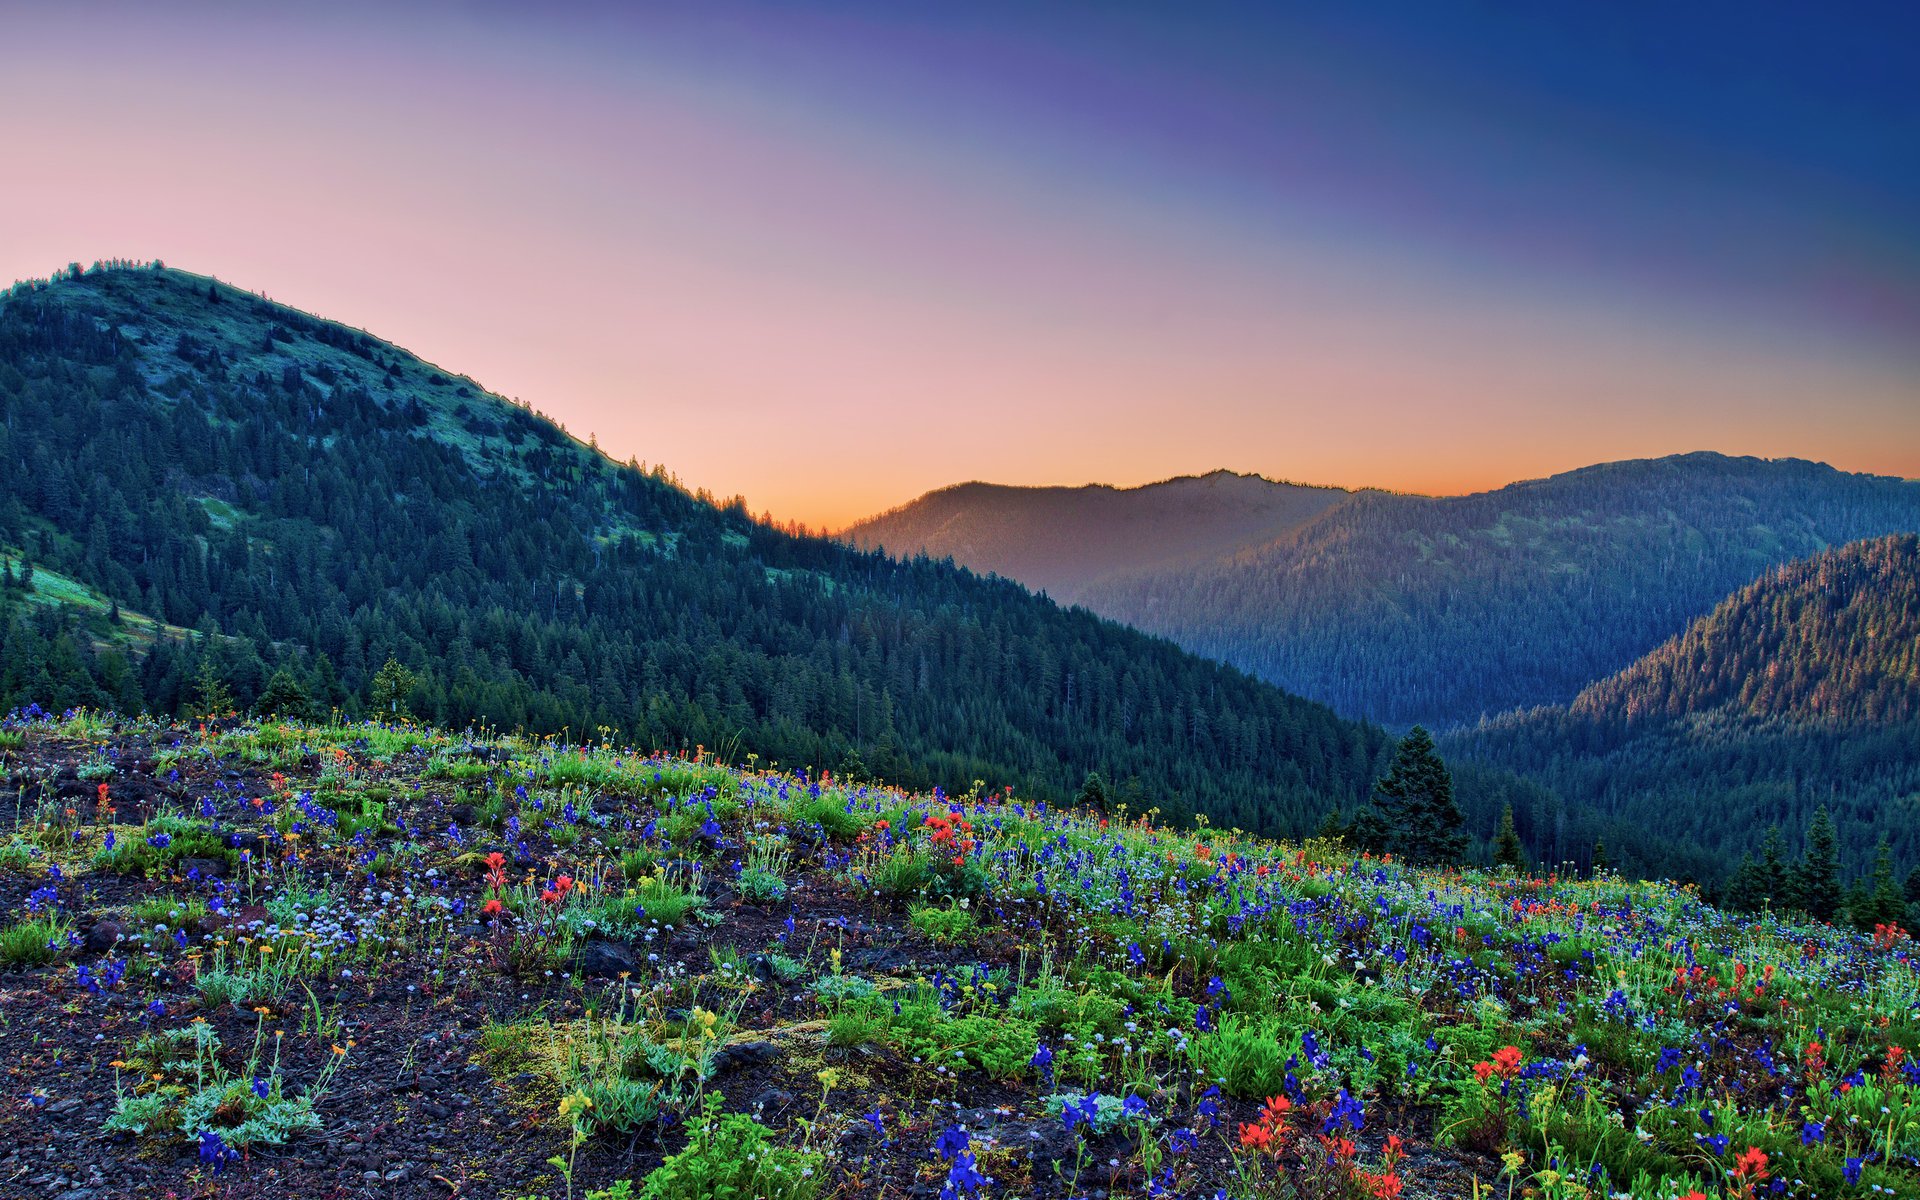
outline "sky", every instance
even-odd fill
[[[0,281],[43,276],[71,261],[155,257],[364,329],[546,412],[617,457],[664,464],[686,483],[814,527],[836,527],[952,482],[1130,485],[1222,467],[1300,481],[1454,494],[1603,461],[1712,448],[1920,478],[1920,9],[1908,4],[1073,4],[926,3],[441,4],[70,3],[0,3]]]

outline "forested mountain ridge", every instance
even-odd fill
[[[404,700],[430,721],[592,732],[603,727],[640,746],[721,746],[790,764],[869,770],[909,786],[1008,782],[1035,796],[1066,796],[1096,769],[1136,802],[1273,832],[1306,828],[1327,805],[1362,799],[1386,742],[1385,734],[1150,637],[933,561],[899,562],[825,539],[796,537],[685,492],[663,475],[613,463],[542,418],[366,334],[177,270],[111,267],[13,288],[0,302],[0,546],[100,598],[89,606],[26,602],[23,586],[5,588],[0,640],[0,701],[177,708],[205,659],[245,705],[281,670],[322,707],[357,707],[389,655],[413,669]],[[130,645],[120,604],[201,635]]]
[[[1736,716],[1808,724],[1889,725],[1920,718],[1920,536],[1905,534],[1858,542],[1771,570],[1765,578],[1739,590],[1677,636],[1620,673],[1585,689],[1570,707],[1574,718],[1627,724],[1721,712]]]
[[[1857,539],[1920,529],[1920,482],[1842,472],[1821,463],[1693,454],[1596,466],[1469,496],[1431,497],[1378,492],[1358,493],[1269,544],[1197,567],[1112,577],[1081,598],[1086,607],[1236,665],[1348,714],[1389,722],[1460,726],[1509,709],[1570,702],[1588,684],[1620,670],[1773,566]]]
[[[1344,489],[1301,485],[1221,470],[1126,489],[1097,484],[1080,487],[1018,487],[972,482],[941,489],[848,528],[840,535],[860,548],[952,559],[976,572],[997,574],[1045,592],[1060,603],[1075,603],[1108,576],[1147,569],[1170,571],[1276,539],[1352,494]]]
[[[1819,806],[1826,805],[1854,862],[1883,835],[1899,863],[1920,862],[1920,536],[1907,534],[1859,541],[1769,571],[1633,665],[1585,689],[1571,704],[1505,714],[1445,739],[1447,753],[1517,771],[1543,784],[1573,809],[1599,815],[1604,826],[1567,829],[1567,813],[1554,801],[1538,812],[1523,798],[1514,808],[1522,837],[1546,847],[1604,836],[1608,845],[1642,870],[1720,878],[1741,852],[1758,850],[1769,828],[1777,826],[1791,849]]]

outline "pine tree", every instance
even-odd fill
[[[1503,809],[1493,846],[1493,861],[1496,867],[1506,867],[1518,872],[1525,872],[1529,867],[1528,857],[1515,828],[1513,808],[1509,803]]]
[[[381,718],[398,722],[409,721],[411,714],[407,706],[407,698],[415,683],[413,673],[396,659],[389,657],[370,683],[370,703],[375,714]]]
[[[1374,802],[1386,830],[1388,848],[1410,862],[1421,864],[1452,864],[1460,862],[1468,842],[1464,818],[1453,796],[1451,774],[1435,751],[1432,737],[1422,726],[1415,726],[1400,743],[1388,774],[1374,785]]]
[[[273,673],[255,705],[256,711],[264,715],[298,719],[311,719],[314,715],[314,703],[311,694],[289,667],[283,665]]]
[[[1757,866],[1756,877],[1759,890],[1758,906],[1781,908],[1795,908],[1799,906],[1797,888],[1785,859],[1785,847],[1778,826],[1770,827],[1762,846],[1762,855]]]
[[[1767,895],[1762,880],[1762,868],[1749,852],[1743,852],[1740,862],[1729,878],[1724,898],[1725,907],[1735,910],[1748,912],[1757,911],[1764,907]]]
[[[1906,902],[1896,874],[1889,840],[1884,835],[1877,845],[1871,881],[1872,891],[1872,909],[1870,924],[1903,924],[1906,916]]]
[[[1606,872],[1611,866],[1604,843],[1603,839],[1596,839],[1591,856],[1591,870],[1596,875]]]
[[[230,715],[234,708],[233,696],[214,665],[212,654],[203,654],[195,679],[195,699],[193,715],[210,721]]]
[[[1091,811],[1103,813],[1107,811],[1110,798],[1106,784],[1097,771],[1088,771],[1075,800],[1076,805]]]
[[[1334,806],[1321,820],[1315,831],[1315,837],[1331,841],[1345,838],[1350,835],[1350,830],[1344,819],[1340,806]]]
[[[1840,912],[1845,896],[1840,878],[1836,830],[1828,809],[1823,804],[1817,811],[1808,828],[1804,853],[1796,874],[1799,907],[1818,920],[1830,921]]]
[[[1356,849],[1379,853],[1385,852],[1390,848],[1391,834],[1390,826],[1377,805],[1371,803],[1359,812],[1347,826],[1346,837]]]

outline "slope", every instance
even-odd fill
[[[17,620],[0,629],[0,681],[6,701],[178,709],[205,661],[245,705],[282,668],[325,708],[359,709],[373,672],[391,655],[415,672],[406,700],[419,715],[444,724],[615,733],[640,746],[708,748],[964,790],[980,779],[1059,798],[1095,768],[1140,802],[1265,830],[1300,829],[1329,804],[1363,796],[1385,735],[1157,640],[935,562],[901,563],[825,540],[793,537],[686,492],[663,474],[615,464],[541,417],[369,335],[185,272],[118,265],[13,288],[0,302],[0,540],[104,597],[197,635],[106,648]]]
[[[1622,671],[1583,690],[1570,705],[1509,714],[1447,739],[1451,753],[1516,770],[1545,784],[1571,804],[1590,807],[1611,820],[1607,840],[1641,867],[1717,878],[1739,852],[1756,848],[1770,826],[1779,826],[1791,844],[1821,803],[1830,808],[1855,861],[1884,833],[1902,863],[1920,862],[1920,536],[1896,535],[1852,543],[1779,568],[1731,595],[1681,633]],[[1555,833],[1538,813],[1516,811],[1523,836],[1551,845]],[[1714,862],[1681,849],[1687,845],[1718,847]]]

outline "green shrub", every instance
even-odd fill
[[[827,835],[840,839],[851,839],[867,829],[873,820],[873,814],[859,811],[850,811],[844,799],[829,794],[807,800],[793,809],[791,816],[793,823],[818,825]]]
[[[641,1200],[809,1200],[820,1192],[823,1155],[773,1145],[769,1130],[744,1113],[721,1114],[722,1096],[706,1095],[698,1118],[690,1123],[688,1145],[648,1175],[639,1194]]]
[[[943,945],[958,944],[969,940],[978,930],[977,916],[971,908],[952,905],[938,906],[927,904],[915,904],[910,908],[909,923],[935,943]]]
[[[1289,1050],[1284,1047],[1280,1030],[1275,1024],[1228,1016],[1219,1031],[1194,1038],[1190,1047],[1195,1064],[1206,1078],[1218,1081],[1221,1089],[1238,1098],[1259,1099],[1282,1092]]]

